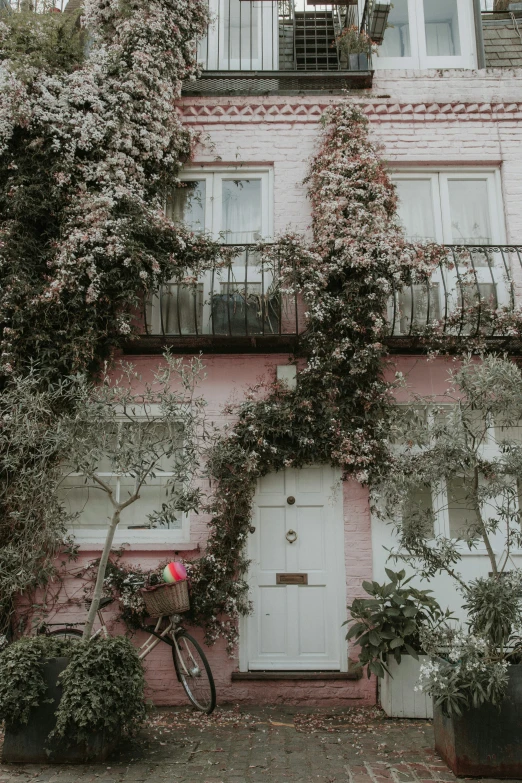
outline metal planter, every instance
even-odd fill
[[[58,677],[68,664],[69,658],[61,657],[46,660],[42,665],[43,674],[47,687],[46,699],[53,699],[52,703],[43,703],[32,710],[28,724],[21,727],[6,726],[2,758],[2,762],[35,763],[83,763],[87,761],[100,762],[105,761],[116,745],[117,741],[108,742],[103,733],[93,734],[88,742],[73,744],[68,747],[64,745],[54,746],[46,749],[48,735],[56,725],[55,712],[62,695],[62,689],[58,682]]]
[[[456,776],[468,776],[515,779],[522,779],[522,665],[512,665],[509,670],[509,683],[506,697],[499,707],[487,704],[467,712],[460,717],[445,717],[440,707],[434,707],[435,748]]]

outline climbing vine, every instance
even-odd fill
[[[286,236],[273,246],[264,248],[265,259],[281,263],[285,291],[299,294],[307,308],[307,326],[301,349],[308,362],[300,372],[294,392],[277,383],[252,395],[233,412],[238,417],[234,426],[214,443],[207,470],[216,483],[209,509],[212,516],[205,555],[188,566],[193,586],[193,614],[206,628],[209,642],[224,634],[231,650],[237,639],[237,618],[250,610],[245,574],[248,566],[245,551],[257,478],[270,472],[322,461],[341,468],[343,479],[351,476],[365,484],[384,470],[388,460],[388,432],[392,399],[390,384],[384,380],[386,322],[384,316],[388,299],[396,288],[411,281],[413,274],[428,277],[444,255],[437,245],[413,246],[405,240],[396,215],[396,193],[377,150],[368,138],[367,120],[355,107],[345,103],[326,111],[321,149],[313,159],[307,181],[312,208],[313,241],[308,244],[299,236]]]
[[[182,126],[175,105],[183,81],[198,73],[194,42],[206,32],[208,10],[205,0],[86,0],[80,47],[77,34],[62,58],[53,44],[64,22],[32,15],[22,25],[17,14],[0,15],[0,371],[8,377],[36,360],[42,371],[54,379],[74,371],[96,371],[100,361],[132,333],[137,304],[167,278],[182,278],[189,269],[193,275],[215,262],[219,255],[216,243],[172,223],[164,214],[165,195],[176,183],[181,162],[190,155],[194,136]],[[36,55],[30,38],[41,43]]]

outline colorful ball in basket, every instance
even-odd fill
[[[184,565],[180,562],[171,562],[163,569],[163,578],[166,583],[173,583],[187,579],[187,573]]]

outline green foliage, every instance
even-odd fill
[[[514,632],[519,632],[522,624],[522,575],[519,571],[505,575],[501,578],[490,577],[477,579],[470,582],[466,598],[466,602],[462,607],[468,611],[470,619],[469,625],[471,633],[487,638],[490,648],[503,651],[509,644]]]
[[[0,722],[5,721],[12,725],[23,724],[27,723],[32,708],[41,703],[45,695],[46,687],[42,676],[41,663],[43,658],[64,656],[71,652],[73,643],[51,637],[38,636],[29,638],[23,638],[0,652]]]
[[[433,696],[435,702],[448,715],[461,715],[467,710],[478,707],[487,702],[496,705],[500,704],[507,691],[509,663],[489,648],[487,639],[482,636],[475,636],[456,628],[443,628],[431,629],[427,628],[422,631],[422,641],[426,652],[432,656],[431,660],[422,665],[419,682],[423,690]]]
[[[69,657],[71,662],[60,676],[63,692],[56,714],[58,723],[49,738],[50,746],[59,742],[71,743],[89,739],[93,733],[104,730],[109,738],[118,736],[121,731],[130,731],[139,726],[145,715],[143,667],[131,642],[126,637],[97,638],[88,642],[63,640],[48,635],[20,639],[0,653],[0,720],[14,726],[27,723],[32,709],[44,701],[46,687],[43,679],[41,665],[44,658]]]
[[[74,647],[69,665],[60,676],[63,693],[57,712],[57,726],[50,736],[51,741],[63,740],[67,742],[87,740],[96,732],[105,731],[108,738],[117,738],[121,731],[134,731],[141,723],[145,716],[144,689],[145,684],[143,666],[134,647],[126,637],[110,637],[106,639],[96,638]]]
[[[79,13],[52,13],[38,14],[31,11],[22,13],[0,13],[0,22],[4,23],[5,27],[0,34],[4,40],[0,52],[0,60],[9,60],[14,70],[22,79],[33,76],[35,72],[58,73],[69,72],[80,66],[84,58],[86,36],[79,23]]]
[[[428,590],[419,590],[409,586],[413,577],[406,579],[404,570],[397,573],[389,569],[385,570],[391,582],[380,585],[376,582],[363,582],[363,587],[371,599],[355,599],[349,609],[352,623],[346,638],[352,641],[361,648],[359,655],[359,666],[368,666],[367,673],[369,678],[372,673],[382,678],[387,670],[387,655],[393,655],[397,663],[401,663],[401,657],[406,653],[417,659],[419,653],[423,652],[419,634],[424,628],[435,626],[450,619],[450,612],[444,612]]]

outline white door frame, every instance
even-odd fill
[[[331,564],[333,581],[337,586],[336,593],[338,597],[335,615],[339,634],[339,655],[340,665],[338,670],[342,672],[348,672],[348,644],[345,639],[347,627],[342,625],[347,619],[347,580],[345,551],[343,484],[339,484],[341,475],[340,470],[323,465],[324,470],[330,473],[329,485],[332,489],[329,499],[329,504],[332,510],[332,517],[335,525],[333,533],[336,558]],[[241,617],[239,621],[239,672],[249,672],[249,617]],[[256,503],[257,491],[254,497],[254,504]],[[313,669],[301,669],[305,671],[313,671]],[[247,541],[248,548],[252,538]],[[246,580],[249,581],[247,573]]]

